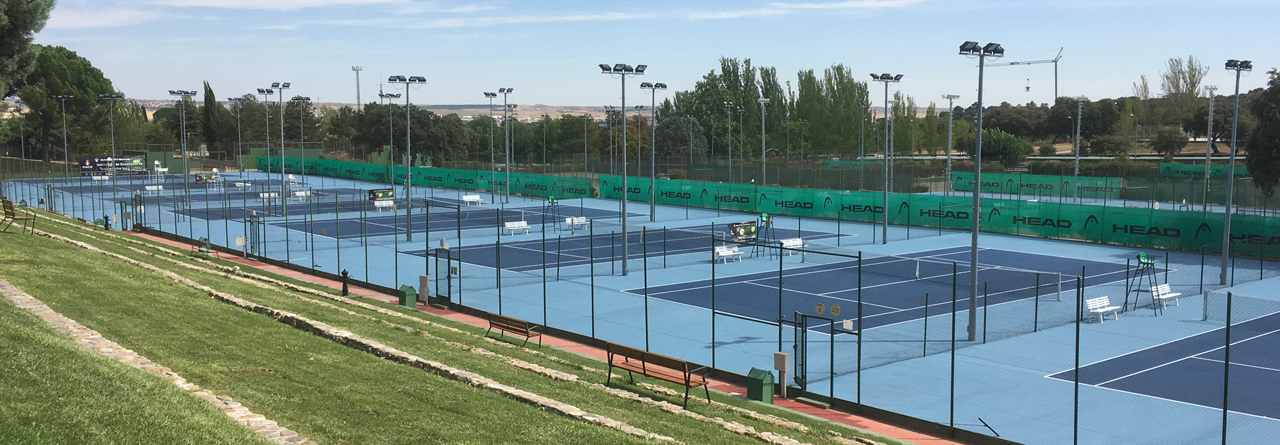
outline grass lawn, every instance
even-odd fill
[[[131,343],[104,331],[107,336],[172,368],[193,382],[243,401],[247,406],[317,441],[396,442],[404,430],[391,434],[347,431],[351,429],[387,428],[377,422],[390,422],[414,432],[428,432],[433,422],[412,420],[412,416],[439,416],[438,410],[457,410],[471,399],[497,398],[515,406],[505,407],[495,401],[489,407],[449,420],[467,433],[450,436],[448,442],[536,442],[550,437],[533,434],[486,435],[495,423],[495,410],[527,411],[533,409],[499,396],[364,355],[256,315],[209,299],[200,293],[114,259],[87,252],[59,242],[27,236],[42,249],[78,252],[84,263],[106,263],[109,270],[93,271],[139,287],[159,286],[166,295],[138,295],[125,299],[110,298],[111,314],[98,317],[99,307],[74,298],[44,300],[57,310],[93,328],[101,324],[126,335]],[[410,332],[383,324],[389,322],[429,331],[432,336],[484,348],[551,369],[572,373],[589,382],[604,383],[604,375],[582,371],[581,366],[605,369],[600,361],[552,348],[541,349],[545,355],[494,346],[478,338],[484,329],[366,299],[361,301],[464,330],[461,334],[318,298],[376,321],[305,301],[277,289],[265,289],[219,276],[193,271],[126,248],[140,247],[99,231],[90,238],[81,230],[58,224],[45,224],[43,228],[180,274],[204,284],[254,302],[335,325],[410,353],[474,372],[515,387],[559,400],[688,443],[741,443],[750,440],[709,423],[670,414],[575,383],[559,381]],[[826,432],[835,430],[846,436],[866,434],[787,411],[714,394],[718,401],[782,417],[809,426],[810,433],[783,428],[724,409],[691,400],[689,409],[709,417],[720,417],[811,443],[834,443]],[[418,388],[421,381],[433,381],[433,386],[459,386],[464,392],[448,403],[434,398],[430,388]],[[679,403],[680,398],[661,395],[622,380],[614,383],[646,397]],[[568,421],[570,427],[604,430],[535,411],[539,425]],[[395,403],[376,403],[361,396],[381,394],[373,386],[383,386]],[[592,442],[600,439],[593,436],[559,435],[550,442]],[[286,331],[311,338],[276,346],[266,339],[292,337]],[[149,315],[131,322],[114,319],[114,315],[136,312]],[[274,361],[271,367],[256,363],[269,358],[239,349],[260,349]],[[150,357],[145,348],[156,348],[171,357]],[[639,439],[610,432],[611,442]],[[49,266],[73,264],[70,258],[50,260]],[[355,407],[326,400],[334,397],[351,400]],[[173,312],[200,314],[182,316],[180,322],[172,322]],[[184,334],[181,339],[159,340],[176,332]],[[183,348],[215,349],[194,354]],[[408,435],[418,441],[435,435]],[[311,410],[294,409],[300,403],[310,406]],[[0,264],[0,276],[7,276],[7,268]],[[409,371],[406,376],[384,367]],[[184,256],[181,261],[194,264],[194,259]],[[31,294],[36,293],[12,279]],[[8,254],[0,252],[0,263]]]
[[[0,405],[0,443],[23,444],[107,443],[221,443],[266,444],[270,442],[238,424],[217,408],[160,378],[85,349],[26,310],[19,308],[7,299],[0,298],[0,387],[3,394]],[[20,263],[9,266],[27,267]]]

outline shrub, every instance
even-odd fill
[[[1052,143],[1043,143],[1038,149],[1038,153],[1043,156],[1051,156],[1056,155],[1056,149]]]

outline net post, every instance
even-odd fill
[[[561,260],[562,254],[562,236],[558,234],[557,238],[556,269],[556,281],[560,281]]]
[[[928,334],[928,321],[929,299],[929,294],[927,291],[924,295],[924,312],[923,323],[924,327],[923,332],[922,353],[922,357],[927,356]]]
[[[988,310],[988,305],[989,301],[987,287],[987,282],[983,282],[983,339],[982,341],[985,345],[986,341],[987,334],[988,316],[987,318]]]
[[[1035,292],[1034,297],[1033,320],[1033,332],[1038,332],[1038,311],[1039,307],[1040,285],[1040,273],[1036,273],[1035,277]]]

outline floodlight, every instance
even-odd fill
[[[645,89],[649,89],[653,88],[653,85],[651,83],[647,82],[644,82],[640,84],[640,88]]]
[[[274,82],[271,84],[271,88],[276,88],[280,87],[280,83],[278,82]]]
[[[509,88],[506,89],[507,94],[508,93],[513,93],[514,89],[509,87]]]
[[[1243,70],[1247,71],[1251,71],[1252,66],[1252,62],[1247,60],[1241,60],[1239,66],[1241,70]]]
[[[603,73],[608,73],[612,71],[612,69],[606,64],[598,64],[601,69]]]
[[[638,74],[643,74],[646,69],[647,69],[647,65],[637,65],[635,68],[635,72]]]
[[[262,89],[263,88],[258,88],[257,90],[258,94],[266,94],[266,90]]]
[[[267,94],[275,94],[274,90],[269,88],[270,89],[266,89],[265,92]]]
[[[760,98],[759,100],[758,98],[758,103],[762,104],[766,104],[770,103],[770,99],[768,98]]]
[[[877,80],[879,79],[879,75],[872,73],[870,75],[873,80]]]
[[[623,68],[624,72],[628,73],[632,73],[634,72],[634,68],[632,66],[628,65],[624,65]]]
[[[657,83],[653,86],[656,88],[665,90],[667,87],[668,86],[664,83]]]
[[[174,90],[168,90],[168,93],[172,95],[175,95],[176,93],[176,91]],[[1229,61],[1228,67],[1231,67],[1231,65]],[[1234,62],[1233,60],[1232,62]]]
[[[903,75],[901,74],[897,74],[899,75],[894,76],[893,80],[896,81],[900,81],[903,77]]]
[[[281,88],[288,88],[290,87],[290,83],[288,82],[286,82],[281,85]]]
[[[979,47],[978,42],[972,41],[965,41],[959,48],[959,53],[962,55],[968,55],[977,53]]]
[[[426,82],[425,78],[421,76],[410,76],[408,80],[409,82],[413,82],[424,83]]]
[[[1226,68],[1229,69],[1234,69],[1238,67],[1239,65],[1239,61],[1235,59],[1229,59],[1226,63]]]
[[[1004,50],[1000,44],[996,43],[989,43],[983,47],[982,52],[985,55],[1003,55]]]
[[[625,71],[626,65],[624,64],[615,64],[613,68],[612,67],[612,71],[616,73]]]

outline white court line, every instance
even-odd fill
[[[1110,380],[1098,383],[1097,386],[1102,386],[1120,380],[1173,364],[1194,358],[1199,355],[1210,353],[1222,349],[1226,346],[1220,346],[1188,356],[1183,357],[1173,361],[1155,366]],[[1231,345],[1235,345],[1264,336],[1280,332],[1280,328],[1272,331],[1251,337],[1231,343]]]
[[[1175,339],[1143,348],[1124,354],[1100,360],[1079,366],[1083,368],[1122,357],[1135,354],[1162,346],[1174,343],[1194,337],[1208,334],[1225,328],[1216,328],[1207,331],[1191,334]],[[1236,323],[1237,326],[1248,322],[1277,314],[1273,313],[1259,316]],[[1066,372],[1071,371],[1076,368],[1070,368],[1063,370],[1044,376],[1052,378],[1052,376]],[[1197,352],[1196,355],[1202,354],[1208,351]]]
[[[1269,371],[1280,373],[1280,369],[1266,367],[1246,364],[1242,363],[1230,363],[1236,366],[1240,366]],[[1225,364],[1226,362],[1222,360],[1211,359],[1197,356],[1193,357],[1193,359],[1212,362],[1214,363]]]
[[[824,295],[807,292],[791,289],[784,289],[785,292],[797,293],[801,294],[814,296],[816,297],[831,298]],[[740,282],[739,284],[745,284],[769,288],[770,289],[778,289],[775,287],[769,286],[765,284],[750,282]],[[864,305],[867,305],[897,310],[901,309],[895,307],[887,306],[871,303],[863,302]]]

